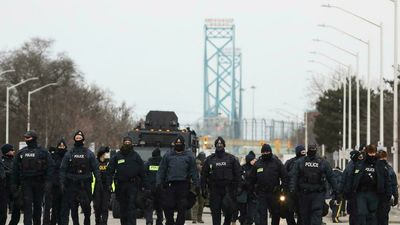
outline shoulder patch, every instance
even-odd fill
[[[356,174],[358,174],[360,170],[358,169],[357,169],[353,172]]]
[[[125,163],[125,159],[119,159],[117,162],[117,164],[121,164]]]
[[[257,171],[257,173],[263,172],[264,171],[263,168],[258,168]]]

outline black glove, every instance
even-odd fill
[[[202,189],[202,197],[205,199],[209,198],[208,197],[208,190],[206,189]]]
[[[398,205],[399,199],[399,197],[398,196],[394,196],[392,206],[394,206]]]
[[[200,196],[200,188],[199,187],[195,187],[195,190],[196,196]]]

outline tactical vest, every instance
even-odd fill
[[[143,168],[143,166],[140,166],[138,159],[137,153],[132,152],[127,155],[126,156],[120,153],[117,154],[115,158],[116,162],[116,175],[115,177],[117,181],[126,181],[137,182],[136,180],[139,173],[139,171],[138,170]]]
[[[259,190],[269,191],[273,191],[276,186],[279,186],[280,182],[279,179],[280,167],[279,167],[274,159],[272,159],[267,162],[257,162],[255,166],[256,172],[257,184],[256,182],[257,187],[255,187]]]
[[[90,164],[89,162],[87,150],[83,150],[85,151],[78,151],[80,152],[75,151],[71,151],[71,156],[69,164],[69,173],[75,174],[78,175],[82,175],[88,173],[90,170]]]
[[[360,181],[359,188],[360,191],[375,191],[377,186],[377,179],[376,168],[374,164],[369,164],[368,162],[365,167]],[[356,170],[353,172],[357,173],[361,171]]]
[[[306,157],[304,161],[302,161],[300,179],[299,185],[302,190],[305,191],[324,191],[325,189],[326,179],[325,175],[322,170],[321,165],[322,167],[322,160],[321,158],[317,158],[313,160],[308,157]]]
[[[210,160],[209,167],[210,165],[210,177],[213,182],[228,181],[232,181],[233,179],[233,160],[231,156],[227,155],[221,158],[218,158],[215,154]]]
[[[27,149],[27,150],[23,152],[20,154],[21,162],[21,169],[23,174],[30,174],[43,175],[45,172],[47,168],[47,161],[42,155],[41,157],[40,150],[38,149]]]

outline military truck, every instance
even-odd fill
[[[178,118],[174,111],[150,111],[146,116],[145,120],[140,122],[136,128],[132,131],[128,131],[128,135],[133,139],[134,148],[145,162],[151,157],[152,152],[155,148],[159,148],[161,151],[161,155],[164,155],[165,153],[173,148],[173,144],[178,135],[184,136],[185,142],[185,149],[192,151],[196,155],[199,145],[199,141],[195,131],[190,129],[189,127],[182,129],[179,126]],[[118,201],[115,200],[115,196],[113,193],[111,203],[114,218],[119,218],[119,206]],[[141,217],[141,210],[137,210],[138,217]],[[139,195],[137,199],[141,199]]]

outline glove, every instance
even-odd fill
[[[399,197],[398,196],[394,196],[392,206],[394,206],[398,205],[399,199]]]
[[[195,190],[196,196],[200,196],[200,188],[199,187],[195,187]]]
[[[208,193],[207,189],[203,189],[202,192],[202,197],[205,199],[209,198],[208,197]]]

